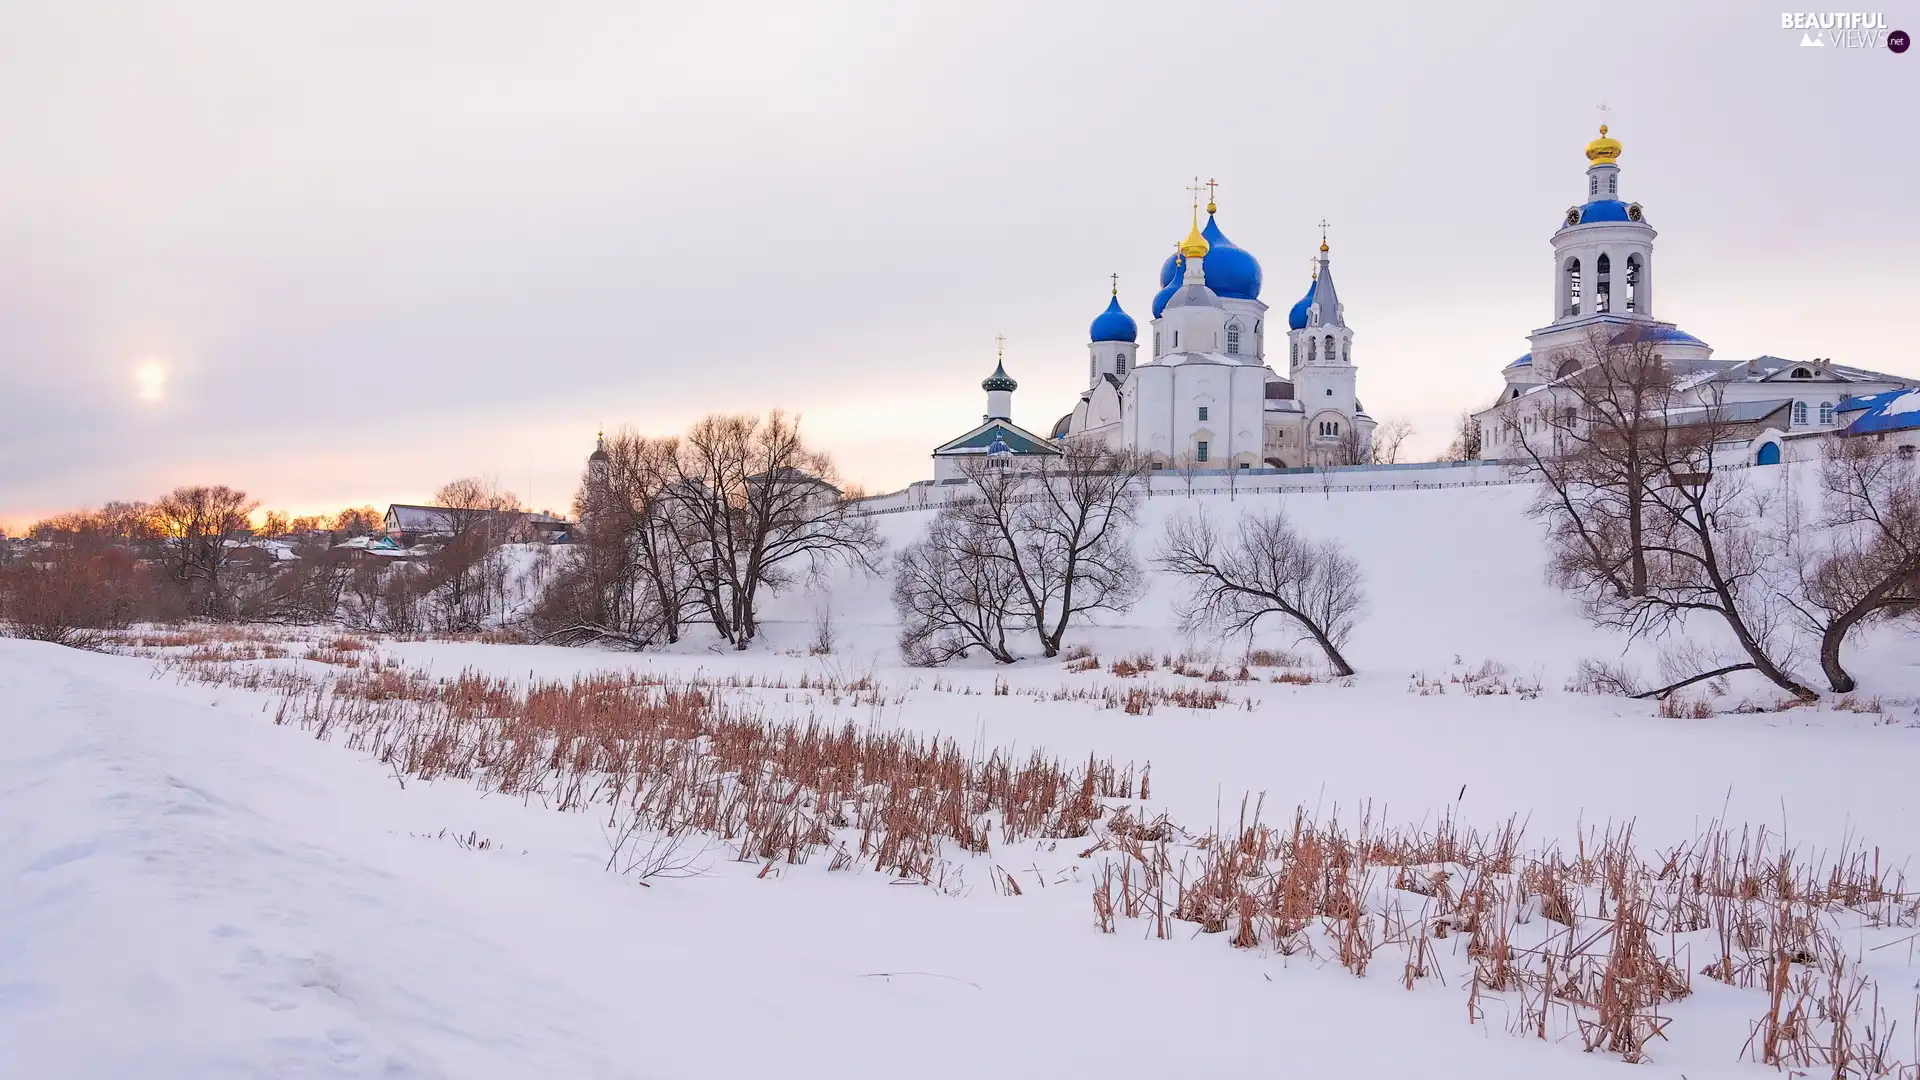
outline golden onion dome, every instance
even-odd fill
[[[1197,213],[1188,235],[1179,245],[1179,250],[1182,255],[1188,258],[1202,258],[1208,253],[1210,246],[1197,224]]]
[[[1599,127],[1600,137],[1589,143],[1586,149],[1586,156],[1593,165],[1614,164],[1622,153],[1622,145],[1618,140],[1608,137],[1608,127],[1604,123]]]

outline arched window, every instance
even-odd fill
[[[1594,312],[1599,313],[1610,312],[1610,280],[1611,264],[1609,255],[1603,252],[1596,261],[1596,278],[1594,290]]]
[[[1641,266],[1637,254],[1631,254],[1627,257],[1626,274],[1626,284],[1627,290],[1626,311],[1630,313],[1643,311],[1640,292],[1641,276]]]
[[[1795,402],[1792,409],[1792,422],[1795,426],[1808,424],[1808,410],[1805,402]]]
[[[1342,363],[1350,363],[1350,341],[1342,342]]]
[[[1240,350],[1241,329],[1237,324],[1230,324],[1226,331],[1226,353],[1231,354],[1238,354]]]
[[[1260,332],[1261,328],[1261,322],[1257,319],[1253,329],[1256,334]]]
[[[1598,176],[1590,176],[1589,183],[1589,198],[1597,196],[1598,192]]]
[[[1115,361],[1116,375],[1123,378],[1127,373],[1127,358],[1124,352],[1116,354]]]
[[[1317,338],[1309,338],[1308,343],[1309,347],[1308,352],[1308,363],[1314,363],[1317,358]]]
[[[1290,359],[1292,363],[1297,365],[1299,361],[1299,342],[1296,340],[1291,343],[1291,355]]]
[[[1835,405],[1831,402],[1822,402],[1819,407],[1819,423],[1822,425],[1830,425],[1834,423],[1835,415]]]
[[[1790,373],[1790,378],[1795,379],[1810,379],[1812,376],[1810,371],[1805,368],[1796,368]]]
[[[1564,378],[1580,370],[1583,364],[1577,359],[1569,358],[1560,364],[1556,372],[1556,378]]]
[[[1334,336],[1330,334],[1325,337],[1324,355],[1329,364],[1336,360],[1335,341]]]
[[[1097,369],[1097,360],[1091,358],[1089,363],[1090,371],[1090,381],[1097,379],[1098,374]]]
[[[1607,178],[1607,193],[1609,196],[1616,194],[1617,176],[1609,175]]]
[[[1177,350],[1180,344],[1179,331],[1175,329],[1172,333],[1172,347]]]
[[[1156,330],[1154,334],[1154,352],[1156,356],[1161,354],[1162,349],[1161,344],[1161,336],[1160,332]]]
[[[1568,261],[1566,265],[1566,291],[1567,301],[1563,314],[1567,316],[1578,316],[1581,311],[1581,267],[1580,260],[1576,258]]]

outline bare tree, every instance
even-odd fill
[[[1581,343],[1555,359],[1565,373],[1507,420],[1507,431],[1521,450],[1520,473],[1542,485],[1533,513],[1548,522],[1558,546],[1576,554],[1579,561],[1624,598],[1644,597],[1648,582],[1646,531],[1652,489],[1663,481],[1672,449],[1663,437],[1668,413],[1680,405],[1677,376],[1655,351],[1655,343],[1645,335],[1606,328],[1590,330]]]
[[[1197,480],[1207,469],[1206,463],[1201,462],[1196,454],[1192,452],[1178,454],[1172,461],[1173,468],[1184,484],[1189,498],[1193,496]]]
[[[1208,630],[1251,635],[1259,622],[1271,614],[1290,620],[1322,650],[1335,674],[1345,676],[1355,672],[1342,651],[1367,606],[1360,566],[1333,539],[1307,539],[1295,529],[1281,509],[1243,516],[1235,535],[1223,538],[1204,511],[1171,519],[1156,557],[1158,566],[1184,580],[1189,592],[1177,609],[1185,632]]]
[[[676,526],[672,539],[691,574],[688,605],[706,616],[723,639],[744,650],[758,632],[757,611],[762,592],[778,593],[816,565],[839,563],[873,570],[884,548],[872,519],[856,512],[832,483],[834,472],[830,457],[805,445],[797,420],[776,411],[766,416],[710,416],[696,423],[680,441],[666,493],[672,500]]]
[[[900,649],[910,664],[940,665],[978,648],[1002,664],[1014,661],[1008,640],[1019,590],[1014,561],[991,520],[943,511],[936,516],[925,536],[903,549],[894,560],[892,599],[901,619]]]
[[[0,630],[11,636],[81,648],[98,648],[103,631],[122,628],[151,612],[152,591],[144,566],[125,549],[61,542],[30,557],[0,563]]]
[[[1778,579],[1790,553],[1781,530],[1766,528],[1771,500],[1746,477],[1715,462],[1715,448],[1741,442],[1740,430],[1716,399],[1699,406],[1681,398],[1674,373],[1639,341],[1626,341],[1595,353],[1595,363],[1571,372],[1556,386],[1576,386],[1571,399],[1542,394],[1541,404],[1509,423],[1509,432],[1527,454],[1529,473],[1542,484],[1535,512],[1548,522],[1552,579],[1579,595],[1590,619],[1638,637],[1699,631],[1688,620],[1706,614],[1723,622],[1746,660],[1721,666],[1714,674],[1749,668],[1800,699],[1816,696],[1791,671],[1792,629]]]
[[[1377,465],[1397,464],[1405,442],[1414,432],[1412,424],[1406,418],[1394,417],[1379,423],[1372,433],[1368,455],[1370,462]]]
[[[28,535],[37,540],[69,545],[96,547],[104,545],[132,547],[150,545],[159,539],[159,533],[153,506],[142,502],[109,502],[99,509],[65,513],[36,523],[28,531]]]
[[[1832,691],[1844,693],[1856,689],[1856,681],[1843,665],[1842,653],[1847,640],[1864,625],[1920,607],[1920,471],[1911,455],[1893,446],[1859,437],[1827,441],[1822,466],[1824,549],[1800,562],[1799,587],[1786,594],[1811,630],[1820,636],[1819,662]]]
[[[678,642],[685,620],[683,613],[692,584],[692,573],[683,556],[673,490],[679,440],[654,438],[624,430],[603,441],[586,474],[574,507],[580,523],[572,561],[550,581],[532,616],[533,630],[544,640],[565,644],[605,643],[642,649],[659,641]]]
[[[330,528],[351,537],[371,534],[382,527],[383,518],[377,509],[371,506],[343,509],[334,518]]]
[[[1014,462],[1003,458],[983,458],[963,466],[969,490],[941,508],[925,537],[901,552],[895,563],[893,603],[903,619],[902,650],[915,663],[942,663],[978,648],[1004,664],[1015,659],[1007,638],[1016,626],[1032,630],[1045,657],[1057,656],[1071,627],[1087,622],[1099,611],[1126,611],[1141,593],[1140,567],[1132,546],[1145,460],[1109,449],[1099,440],[1075,439],[1062,443],[1059,456]]]
[[[257,506],[244,492],[221,485],[180,486],[153,505],[153,520],[164,543],[165,558],[172,577],[187,595],[190,608],[199,614],[217,618],[228,613],[223,572],[231,560],[236,540],[247,530],[250,515]]]
[[[499,549],[511,538],[514,529],[526,518],[518,497],[488,478],[470,477],[449,482],[434,494],[433,504],[443,542],[427,561],[430,576],[427,587],[438,630],[469,631],[481,629],[504,602],[507,567]]]
[[[290,564],[276,566],[256,578],[253,587],[236,590],[232,607],[236,616],[247,621],[303,625],[315,625],[338,617],[350,574],[349,568],[338,554],[322,550]]]
[[[1017,612],[1032,625],[1045,657],[1058,656],[1069,627],[1103,611],[1126,611],[1138,598],[1142,585],[1134,538],[1145,461],[1136,455],[1111,449],[1102,440],[1082,438],[1064,441],[1059,456],[1041,458],[1026,469],[1005,468],[988,461],[970,463],[965,471],[978,497],[961,508],[997,532],[1010,557],[1018,587]]]
[[[1452,440],[1442,453],[1441,461],[1471,461],[1479,459],[1483,452],[1483,439],[1481,426],[1471,411],[1461,413],[1457,421]]]
[[[1369,438],[1356,424],[1342,421],[1338,436],[1330,447],[1322,451],[1322,459],[1328,466],[1349,466],[1370,464],[1372,460],[1372,450]]]

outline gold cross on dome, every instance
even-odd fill
[[[1193,179],[1193,184],[1187,188],[1193,196],[1193,207],[1197,211],[1199,204],[1199,198],[1200,192],[1203,186],[1196,173]]]
[[[1603,127],[1609,119],[1611,109],[1607,103],[1603,102],[1596,107],[1600,114]]]
[[[1324,245],[1327,238],[1327,231],[1330,223],[1323,217],[1318,226],[1322,232],[1322,240]]]
[[[1003,361],[1004,357],[1004,334],[996,334],[997,352],[997,359]]]
[[[1117,297],[1117,272],[1110,275],[1110,277],[1112,284],[1112,294]]]
[[[1210,210],[1214,206],[1216,191],[1218,185],[1215,179],[1209,178],[1206,184],[1208,191],[1208,203]]]

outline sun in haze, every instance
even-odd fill
[[[141,362],[136,368],[134,374],[138,397],[143,401],[156,402],[163,400],[169,375],[166,365],[162,361],[151,359]]]

